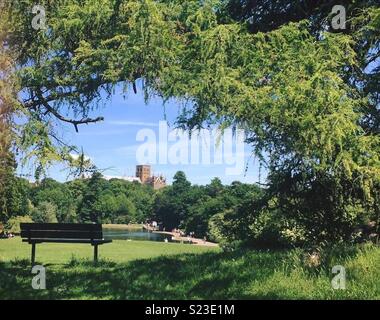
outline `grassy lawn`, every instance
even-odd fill
[[[102,224],[102,228],[104,229],[123,230],[134,231],[138,231],[143,229],[143,225],[141,224]]]
[[[30,246],[22,243],[17,239],[0,240],[0,299],[196,299],[380,299],[380,249],[366,246],[334,254],[327,258],[319,268],[309,268],[304,265],[301,252],[297,250],[274,252],[266,252],[243,250],[228,253],[222,252],[218,249],[179,244],[120,240],[100,247],[100,262],[95,267],[90,260],[92,256],[92,248],[88,245],[75,245],[43,244],[37,247],[37,261],[46,265],[47,279],[47,290],[33,290],[31,286],[32,276],[29,263]],[[346,290],[333,290],[331,286],[331,267],[338,264],[345,266],[347,277]]]
[[[147,241],[113,240],[112,243],[99,246],[99,259],[117,262],[127,262],[138,259],[152,258],[164,255],[188,253],[200,253],[212,250],[210,247],[194,246],[187,244],[181,244]],[[43,264],[62,264],[67,263],[73,259],[93,259],[93,247],[88,244],[71,244],[45,243],[36,245],[36,262]],[[29,260],[31,253],[31,245],[21,242],[21,238],[17,237],[12,239],[6,239],[0,240],[0,261],[9,261],[17,259],[20,260],[25,259]]]

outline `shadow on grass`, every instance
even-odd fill
[[[66,264],[46,264],[46,290],[33,290],[31,284],[32,280],[35,275],[31,273],[31,268],[29,260],[18,260],[4,263],[0,263],[0,299],[163,299],[279,299],[290,298],[307,299],[314,296],[311,286],[314,280],[324,278],[326,294],[331,296],[330,275],[330,270],[327,266],[312,270],[305,268],[302,261],[303,254],[300,250],[286,251],[257,251],[241,250],[233,252],[212,252],[200,254],[185,254],[133,261],[126,263],[118,263],[110,261],[101,261],[96,264],[88,260],[80,260],[73,258]],[[353,259],[358,251],[351,250],[342,253],[340,259]],[[328,257],[329,263],[338,263],[337,259]]]
[[[258,253],[253,254],[243,251],[231,253],[220,253],[186,254],[152,259],[138,260],[127,263],[117,263],[109,261],[101,261],[95,264],[89,261],[72,259],[67,265],[46,265],[46,290],[34,290],[31,286],[32,278],[37,275],[31,273],[31,267],[28,260],[20,260],[7,263],[0,263],[0,299],[7,299],[233,299],[260,298],[246,295],[244,290],[251,280],[262,280],[272,275],[281,259],[280,254]]]

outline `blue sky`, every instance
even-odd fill
[[[83,149],[85,154],[101,169],[106,169],[103,174],[109,176],[135,176],[135,167],[138,162],[136,155],[137,149],[145,143],[149,147],[148,140],[137,141],[137,134],[147,131],[155,134],[158,142],[159,128],[159,122],[166,119],[171,127],[168,131],[173,130],[174,121],[180,109],[179,103],[167,102],[164,107],[163,101],[159,98],[152,98],[146,105],[141,89],[137,94],[129,93],[124,97],[121,88],[117,88],[111,99],[100,109],[93,112],[91,116],[104,116],[105,121],[99,123],[79,126],[79,133],[76,133],[72,126],[60,125],[60,131],[65,140]],[[257,161],[251,155],[251,149],[248,145],[244,145],[244,167],[248,165],[247,171],[243,170],[238,174],[226,174],[226,169],[234,166],[224,160],[219,164],[215,164],[212,158],[209,164],[181,164],[173,164],[169,162],[165,164],[153,163],[152,168],[155,173],[164,175],[170,184],[176,171],[180,170],[184,171],[190,181],[195,184],[208,184],[213,177],[219,177],[224,184],[229,184],[233,181],[238,180],[242,182],[251,183],[257,182],[259,173]],[[62,181],[67,181],[67,171],[63,171],[61,165],[55,165],[48,170],[48,175],[57,180]],[[30,168],[26,167],[18,169],[20,174],[30,174]],[[230,156],[237,156],[236,143],[233,143]],[[169,148],[176,142],[169,142]],[[161,146],[157,144],[157,153]]]

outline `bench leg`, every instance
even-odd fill
[[[94,262],[97,262],[98,260],[98,245],[94,245]]]
[[[32,248],[31,259],[32,267],[35,263],[35,255],[36,247],[36,243],[32,243]]]

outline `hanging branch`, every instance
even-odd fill
[[[72,119],[65,117],[52,107],[49,104],[45,99],[42,94],[41,90],[37,90],[37,96],[41,104],[46,108],[47,112],[52,114],[58,119],[64,122],[73,124],[76,132],[79,132],[78,127],[78,125],[82,124],[95,123],[100,121],[104,121],[104,117],[90,118],[83,118],[79,120]]]

